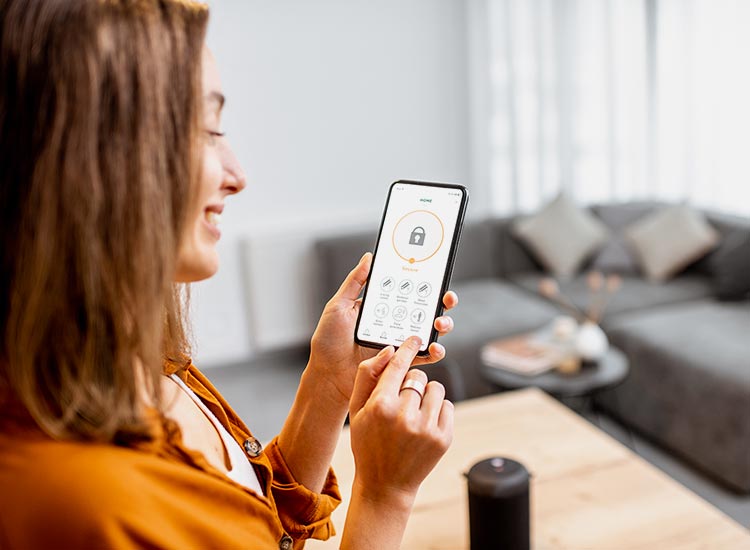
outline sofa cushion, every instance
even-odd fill
[[[520,219],[513,224],[513,231],[534,253],[540,262],[552,273],[559,277],[572,277],[588,257],[606,242],[608,235],[606,227],[588,211],[580,208],[564,194],[560,194],[557,198],[535,214]]]
[[[485,279],[457,283],[454,287],[459,296],[459,306],[450,312],[455,322],[455,329],[439,341],[446,346],[447,355],[445,361],[453,363],[459,368],[463,387],[456,389],[452,399],[463,399],[487,394],[496,389],[482,378],[479,371],[480,346],[494,339],[538,328],[551,321],[557,313],[555,308],[544,300],[533,296],[509,283],[496,279]]]
[[[619,418],[687,459],[734,488],[745,492],[750,491],[750,372],[750,302],[721,303],[714,300],[702,300],[620,316],[609,324],[607,332],[612,343],[622,349],[630,360],[630,375],[618,388],[600,395],[597,400],[601,406]]]
[[[725,242],[712,258],[712,267],[716,297],[723,300],[739,300],[750,297],[750,230],[737,230],[724,238]]]
[[[728,242],[726,237],[734,233],[739,230],[744,231],[750,231],[750,217],[746,217],[710,211],[706,211],[705,214],[707,219],[711,225],[719,234],[721,238],[719,245],[705,256],[692,264],[684,271],[687,273],[701,273],[706,275],[713,276],[714,272],[714,256],[721,253]]]
[[[721,236],[706,220],[704,215],[691,207],[683,204],[666,207],[640,220],[625,230],[626,239],[635,252],[642,270],[649,279],[656,282],[667,280],[698,259],[704,256],[718,244]]]
[[[613,295],[606,309],[604,320],[605,327],[611,317],[629,311],[645,309],[667,304],[678,303],[712,296],[713,290],[711,278],[700,275],[684,275],[663,283],[653,283],[636,276],[626,276],[622,278],[622,284],[619,291]],[[559,282],[561,292],[577,307],[583,311],[588,311],[591,294],[588,288],[585,275],[580,275],[573,279]],[[539,285],[544,276],[534,273],[511,276],[510,280],[529,292],[538,294]]]

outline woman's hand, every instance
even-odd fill
[[[411,337],[395,352],[391,345],[373,357],[359,364],[349,410],[352,448],[355,460],[355,483],[370,496],[377,498],[394,494],[413,496],[421,483],[447,449],[452,439],[453,423],[453,404],[445,399],[445,390],[438,381],[428,382],[426,374],[418,369],[409,370],[421,343],[419,337]],[[407,380],[424,389],[423,397],[418,389],[401,387]]]
[[[349,411],[351,426],[351,444],[355,462],[355,474],[350,505],[341,548],[376,549],[398,548],[415,496],[420,485],[448,448],[453,436],[453,404],[444,399],[445,392],[442,385],[434,381],[427,383],[425,372],[409,369],[421,344],[418,337],[410,337],[395,353],[392,347],[385,348],[374,357],[359,364]],[[409,380],[417,389],[403,387]]]
[[[372,253],[366,253],[355,268],[348,275],[337,292],[327,304],[311,341],[311,354],[308,368],[328,384],[336,397],[343,404],[348,402],[352,392],[356,370],[355,366],[361,362],[374,356],[377,350],[359,346],[354,341],[354,330],[361,303],[358,297],[367,280],[372,259]],[[445,356],[445,349],[440,343],[432,343],[428,349],[429,355],[424,357],[414,357],[411,365],[423,365],[437,362]],[[453,320],[448,316],[442,316],[435,319],[434,325],[440,336],[447,334],[453,329]],[[455,292],[449,291],[442,297],[446,312],[458,304],[458,297]]]
[[[310,360],[303,374],[293,406],[279,436],[279,445],[296,479],[315,493],[321,490],[348,408],[357,373],[357,365],[375,356],[376,350],[361,347],[354,342],[354,330],[361,303],[358,297],[368,277],[372,256],[368,252],[350,273],[333,298],[328,302],[312,339]],[[409,364],[426,364],[440,360],[446,355],[442,344],[432,343],[427,357],[416,357],[416,352],[403,351],[409,358]],[[453,320],[443,315],[435,320],[435,327],[442,336],[453,329]],[[458,304],[457,294],[448,291],[442,300],[447,310]]]

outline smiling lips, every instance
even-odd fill
[[[205,210],[204,219],[208,227],[215,236],[219,238],[221,234],[218,227],[221,222],[221,215],[224,208],[223,204],[209,205]]]

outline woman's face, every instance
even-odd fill
[[[224,102],[220,79],[214,58],[208,50],[204,48],[202,67],[204,118],[199,149],[201,157],[202,170],[197,191],[197,197],[188,216],[177,260],[176,282],[195,282],[210,277],[218,270],[219,262],[216,246],[220,237],[220,221],[226,197],[240,192],[246,186],[245,175],[227,141],[221,132],[221,113]]]

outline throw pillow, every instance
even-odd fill
[[[664,208],[647,217],[628,228],[625,233],[628,242],[632,247],[647,278],[655,282],[662,282],[672,277],[691,263],[699,259],[716,246],[719,240],[719,234],[706,220],[702,214],[689,206],[684,204]]]
[[[562,192],[558,197],[535,214],[516,221],[513,225],[513,232],[531,251],[541,264],[557,277],[565,278],[573,276],[588,257],[606,242],[608,235],[608,229],[590,213],[581,209]]]
[[[716,297],[722,300],[741,300],[750,296],[750,231],[737,230],[727,236],[720,249],[716,251],[711,259],[711,269],[713,274]]]

